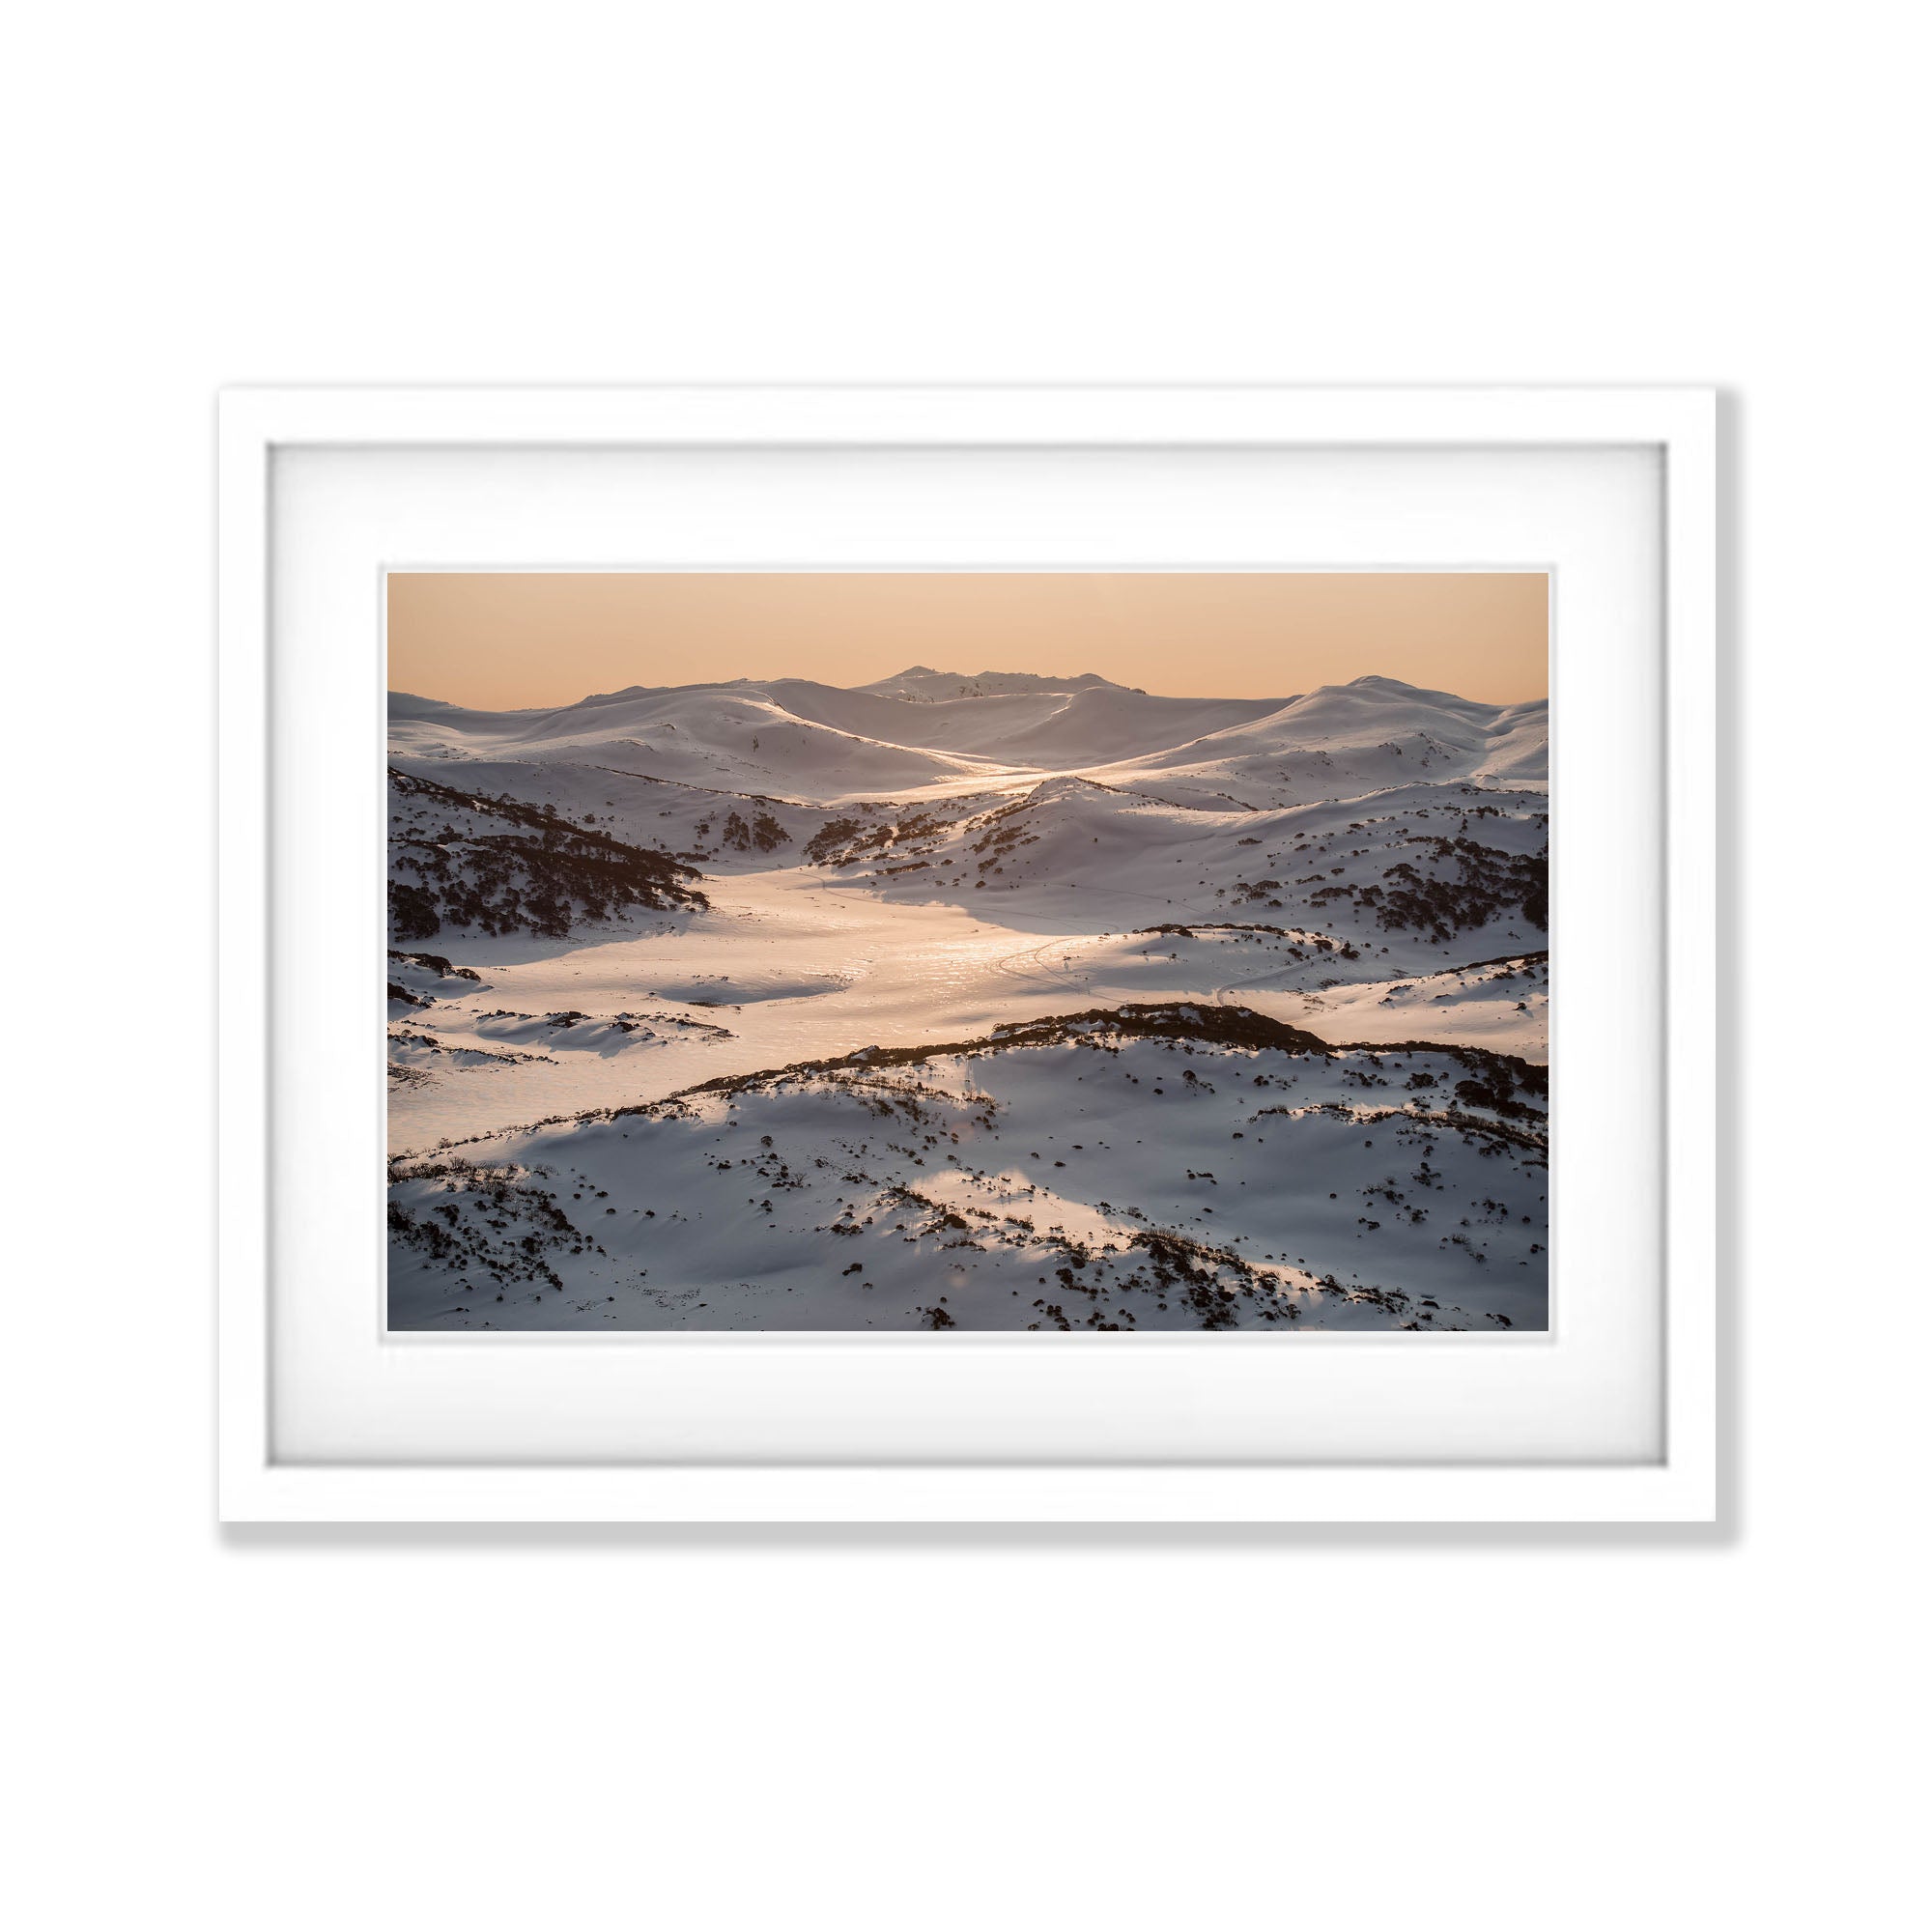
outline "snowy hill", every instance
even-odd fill
[[[1378,677],[1364,677],[1345,686],[1320,688],[1261,718],[1236,724],[1152,755],[1130,755],[1094,774],[1115,782],[1162,784],[1176,795],[1192,795],[1197,787],[1254,803],[1287,804],[1350,796],[1420,781],[1437,783],[1455,780],[1520,786],[1548,784],[1548,701],[1507,706],[1487,705]]]
[[[632,687],[553,710],[485,714],[399,695],[391,700],[391,751],[401,755],[603,763],[694,783],[793,791],[827,798],[972,780],[993,769],[1060,769],[1163,752],[1279,711],[1277,701],[1165,698],[1092,681],[1074,689],[1043,688],[921,699],[784,679],[668,688]]]
[[[716,1080],[668,1098],[391,1165],[392,1321],[410,1327],[1097,1329],[1378,1328],[1488,1329],[1541,1325],[1547,1170],[1545,1085],[1536,1069],[1495,1054],[1412,1045],[1331,1052],[1316,1038],[1239,1010],[1140,1006],[1054,1017],[974,1040]]]
[[[700,909],[708,902],[689,885],[699,876],[693,867],[594,830],[577,828],[551,810],[504,795],[496,798],[398,772],[392,773],[388,841],[390,926],[394,937],[405,942],[433,938],[447,926],[497,940],[526,934],[563,940],[578,926],[626,919],[633,913]]]
[[[412,756],[602,764],[692,783],[739,790],[789,789],[829,798],[882,788],[909,789],[973,775],[976,762],[864,733],[783,705],[764,688],[746,685],[700,685],[664,690],[635,688],[553,710],[484,714],[450,707],[431,710],[411,699],[403,716],[392,715],[391,751]],[[860,699],[844,708],[858,713],[867,700]]]

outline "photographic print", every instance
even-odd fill
[[[387,577],[388,1320],[391,1330],[1224,1332],[1540,1330],[1548,1327],[1548,581],[1541,572],[412,572]]]

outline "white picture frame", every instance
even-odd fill
[[[235,389],[220,398],[220,1516],[230,1521],[1712,1521],[1719,1512],[1716,1216],[1716,401],[1707,388],[802,388]],[[1122,1336],[1129,1350],[1037,1352],[1060,1337],[912,1337],[910,1347],[1020,1341],[1036,1352],[951,1347],[931,1411],[976,1399],[994,1420],[1035,1399],[1058,1418],[1053,1433],[1015,1425],[1009,1457],[990,1430],[891,1439],[891,1416],[855,1435],[704,1430],[709,1376],[763,1377],[746,1413],[782,1410],[783,1395],[844,1373],[821,1337],[760,1337],[755,1352],[572,1344],[489,1359],[398,1347],[353,1320],[312,1327],[316,1296],[349,1297],[354,1264],[277,1303],[294,1228],[327,1229],[327,1162],[293,1162],[271,1100],[302,1053],[271,1003],[275,889],[308,815],[276,799],[277,756],[326,735],[351,766],[360,755],[356,626],[379,632],[378,596],[321,620],[330,584],[299,563],[280,518],[360,515],[344,454],[414,467],[410,501],[434,500],[440,477],[485,477],[442,555],[392,549],[375,522],[333,554],[345,597],[365,561],[643,567],[1312,567],[1524,565],[1535,554],[1475,550],[1448,512],[1494,487],[1496,529],[1540,492],[1510,480],[1513,465],[1581,479],[1599,455],[1651,480],[1656,525],[1635,542],[1655,601],[1623,626],[1657,661],[1630,685],[1632,799],[1655,836],[1626,834],[1628,888],[1656,897],[1655,942],[1622,980],[1642,979],[1653,1127],[1621,1127],[1625,1172],[1649,1172],[1623,1278],[1655,1311],[1626,1372],[1648,1376],[1641,1454],[1609,1417],[1586,1453],[1537,1428],[1458,1435],[1455,1414],[1438,1416],[1438,1454],[1363,1393],[1400,1358],[1298,1348],[1300,1435],[1252,1431],[1256,1454],[1235,1456],[1207,1424],[1238,1383],[1264,1423],[1284,1350],[1173,1350]],[[1022,458],[1060,466],[1041,503],[1072,500],[1083,478],[1189,465],[1188,502],[1150,486],[1106,555],[1045,529],[1032,553],[1017,520],[991,549],[965,514],[949,554],[931,554],[933,517],[987,497],[956,480],[992,460],[1023,497]],[[733,460],[770,471],[741,531],[645,532],[623,556],[582,513],[610,460],[643,467],[699,463],[728,503]],[[1323,546],[1269,548],[1252,517],[1236,553],[1215,550],[1213,491],[1266,492],[1271,463],[1321,484]],[[812,551],[779,545],[795,460],[834,465],[879,513],[867,537],[855,517]],[[586,548],[573,555],[554,532],[520,554],[518,496],[540,468],[554,507],[567,460]],[[1601,704],[1566,701],[1559,675],[1553,730],[1590,753],[1605,829],[1616,758]],[[1436,1353],[1428,1372],[1469,1414],[1511,1399],[1507,1375],[1483,1395],[1486,1355]],[[640,1453],[634,1422],[644,1387],[686,1403],[681,1454]],[[1407,496],[1376,551],[1378,491],[1410,459],[1438,480]],[[468,1422],[429,1454],[407,1425],[411,1415],[468,1404]],[[359,1131],[354,1097],[305,1113],[302,1132],[350,1140]],[[928,523],[889,529],[892,480],[918,475]],[[1359,1424],[1337,1454],[1321,1453],[1320,1382]],[[363,1379],[322,1399],[307,1382],[329,1372],[333,1334]],[[342,682],[342,708],[302,701],[306,667]],[[1589,1000],[1557,950],[1578,1041],[1589,1042]],[[303,873],[353,898],[354,843],[336,867]],[[1573,518],[1583,545],[1598,497],[1579,482]],[[1559,624],[1588,630],[1557,569]],[[1139,1454],[1131,1423],[1157,1414],[1168,1428]],[[1582,671],[1603,674],[1620,648],[1608,630]],[[1544,1378],[1548,1409],[1585,1386]],[[488,555],[460,532],[489,524],[499,549]],[[533,1395],[505,1400],[521,1363]]]

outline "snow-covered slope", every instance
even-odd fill
[[[898,902],[939,899],[967,903],[966,895],[1013,895],[1019,903],[995,915],[1004,919],[1022,909],[1059,921],[1072,913],[1069,895],[1085,893],[1100,925],[1233,923],[1324,935],[1323,967],[1347,975],[1356,952],[1424,972],[1467,953],[1479,935],[1496,942],[1476,951],[1539,950],[1548,931],[1545,880],[1548,815],[1541,793],[1489,791],[1470,785],[1402,787],[1363,799],[1263,811],[1189,809],[1077,778],[1062,776],[980,811],[919,808],[899,819],[828,820],[828,831],[852,824],[849,839],[818,836],[806,854]]]
[[[912,671],[864,691],[789,679],[623,690],[561,708],[488,715],[400,694],[392,700],[390,1124],[399,1169],[394,1320],[405,1325],[1151,1326],[1538,1325],[1547,1318],[1541,1126],[1517,1112],[1548,1053],[1546,707],[1497,707],[1374,677],[1285,701],[1169,699],[1099,680]],[[1363,1092],[1398,1089],[1399,1138],[1480,1221],[1505,1194],[1480,1177],[1510,1173],[1511,1233],[1475,1260],[1467,1230],[1375,1213],[1368,1196],[1417,1192],[1350,1136]],[[1319,1097],[1264,1124],[1197,1109],[1179,1140],[1169,1099],[1253,1093],[1257,1075]],[[918,1137],[879,1140],[888,1060],[933,1113]],[[971,1124],[933,1122],[993,1094],[1000,1165],[947,1160]],[[1069,1153],[1094,1050],[1136,1069]],[[633,1225],[668,1272],[613,1276],[614,1236]],[[1173,1196],[1137,1151],[1183,1148],[1188,1186],[1235,1192]],[[733,1195],[744,1163],[722,1149],[757,1120],[759,1195]],[[493,1236],[531,1216],[557,1235],[515,1259]],[[893,1202],[897,1230],[825,1274],[829,1247],[869,1238]],[[1110,1260],[1067,1300],[1068,1242]],[[615,1227],[559,1229],[588,1198],[616,1207]],[[1460,1088],[1456,1122],[1422,1120]],[[546,1174],[578,1173],[568,1208]],[[650,1213],[643,1176],[676,1202]],[[452,1260],[470,1281],[451,1301]]]
[[[392,723],[390,750],[416,758],[589,763],[717,788],[746,791],[784,789],[799,795],[835,798],[883,789],[910,789],[972,775],[980,767],[971,759],[870,735],[790,709],[759,687],[705,685],[667,690],[631,689],[552,711],[481,714],[454,709],[427,710],[415,699]],[[856,717],[864,704],[844,707]]]
[[[1052,1017],[980,1039],[718,1081],[659,1102],[394,1162],[390,1187],[392,1323],[409,1327],[1100,1329],[1493,1328],[1542,1324],[1546,1186],[1545,1083],[1537,1069],[1493,1054],[1421,1046],[1330,1052],[1313,1037],[1242,1012],[1178,1005]]]
[[[526,935],[564,941],[575,930],[645,913],[679,913],[705,906],[695,868],[585,825],[581,829],[546,807],[393,771],[390,778],[388,898],[392,935],[401,942],[432,939],[446,928],[499,940]]]
[[[1219,792],[1250,804],[1286,804],[1350,797],[1397,785],[1455,781],[1525,786],[1547,784],[1548,701],[1494,707],[1371,675],[1340,687],[1322,687],[1259,719],[1238,723],[1151,755],[1132,754],[1094,774],[1116,783],[1149,785],[1179,797]]]
[[[1280,711],[1278,700],[1165,698],[1092,680],[1072,689],[1037,688],[978,696],[920,698],[784,679],[668,688],[632,687],[553,710],[487,714],[398,694],[391,701],[391,751],[402,757],[588,762],[732,790],[779,790],[824,800],[976,778],[995,768],[1041,771],[1158,753]]]

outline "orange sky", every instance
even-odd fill
[[[618,688],[791,675],[849,687],[918,665],[952,671],[1094,672],[1114,682],[1174,696],[1283,696],[1373,672],[1498,704],[1548,696],[1548,579],[1543,573],[412,573],[388,576],[389,688],[492,710],[556,705]]]

